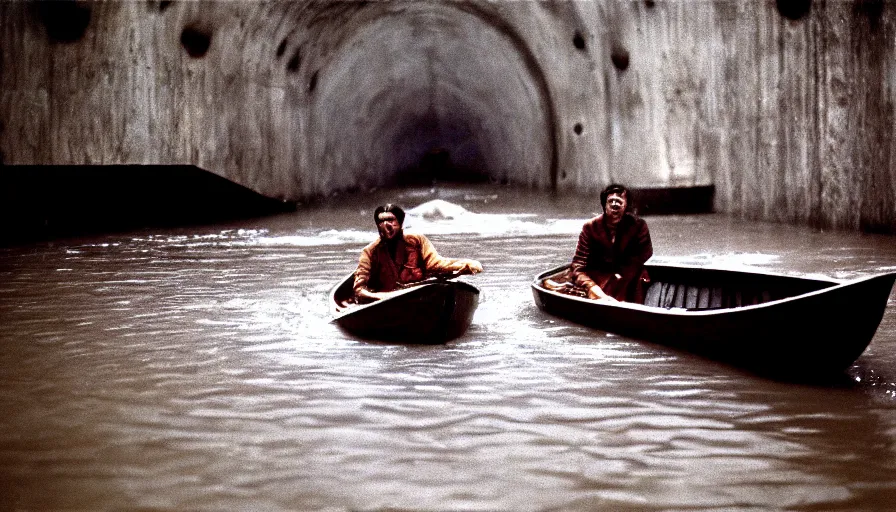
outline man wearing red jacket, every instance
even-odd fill
[[[643,265],[653,254],[651,239],[646,222],[630,213],[628,209],[631,194],[623,185],[611,184],[601,192],[600,197],[604,213],[585,223],[582,229],[570,269],[572,278],[577,286],[586,291],[590,299],[644,303],[645,285],[650,279]]]
[[[358,302],[368,302],[385,298],[388,292],[398,289],[399,285],[421,280],[432,275],[450,272],[455,272],[474,274],[482,271],[482,266],[478,261],[467,259],[456,259],[441,257],[427,238],[420,234],[407,234],[402,231],[405,213],[400,206],[389,204],[375,208],[374,217],[379,233],[379,238],[363,249],[354,276],[354,293]]]

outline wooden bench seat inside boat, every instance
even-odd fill
[[[829,282],[783,276],[680,267],[647,265],[651,280],[647,287],[645,298],[645,306],[669,309],[678,308],[690,310],[708,310],[734,308],[759,304],[795,296],[835,285]],[[585,292],[572,284],[568,268],[542,279],[541,285],[547,289],[566,294],[586,297]]]
[[[736,289],[719,286],[709,286],[691,285],[682,283],[652,282],[649,286],[645,298],[645,305],[654,307],[671,308],[683,308],[691,310],[716,309],[738,307],[763,303],[773,300],[772,295],[768,290],[754,289]]]

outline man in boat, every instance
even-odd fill
[[[591,299],[644,303],[645,285],[650,279],[643,265],[653,254],[650,235],[646,222],[632,214],[629,210],[631,195],[627,188],[619,184],[611,184],[601,192],[600,199],[604,213],[585,223],[581,231],[570,269],[573,283]]]
[[[375,208],[374,217],[380,237],[362,250],[354,277],[354,291],[357,302],[368,302],[388,297],[387,292],[394,291],[401,285],[421,280],[434,275],[452,272],[474,274],[482,271],[482,266],[478,261],[467,259],[455,259],[442,257],[438,254],[430,241],[422,234],[404,233],[403,228],[405,213],[399,205],[388,204]]]

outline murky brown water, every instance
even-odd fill
[[[358,250],[375,235],[370,213],[380,197],[355,197],[341,207],[310,207],[295,213],[233,225],[136,233],[0,249],[0,509],[117,509],[298,510],[321,509],[531,510],[882,509],[896,501],[896,294],[869,349],[844,376],[820,385],[777,381],[656,345],[606,334],[543,314],[534,307],[528,283],[539,270],[570,260],[578,227],[595,207],[506,189],[442,189],[437,196],[472,212],[441,220],[409,218],[446,255],[476,257],[487,271],[468,280],[482,288],[482,300],[469,333],[446,346],[424,347],[359,342],[330,325],[325,293],[336,280],[353,269]],[[848,278],[896,269],[896,238],[815,231],[807,228],[737,222],[720,215],[648,217],[658,260]],[[425,189],[395,194],[408,208],[436,198]],[[821,322],[843,322],[849,318],[818,318]]]

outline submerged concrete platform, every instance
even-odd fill
[[[150,227],[201,224],[262,215],[294,209],[294,203],[269,198],[198,167],[189,165],[114,165],[108,166],[86,165],[28,165],[24,166],[0,166],[0,245],[96,233],[129,230]]]

